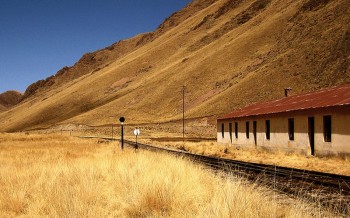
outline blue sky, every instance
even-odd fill
[[[169,16],[174,12],[180,10],[192,0],[6,0],[1,2],[0,9],[0,93],[9,90],[16,90],[24,92],[28,85],[40,79],[53,75],[64,66],[72,66],[84,53],[94,51],[105,47],[122,39],[127,39],[140,33],[153,31]]]

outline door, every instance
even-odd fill
[[[308,117],[308,133],[309,141],[310,145],[311,155],[314,155],[315,153],[315,144],[314,140],[315,130],[314,121],[314,117]]]
[[[230,139],[231,145],[233,141],[232,136],[232,123],[229,123],[229,131]]]
[[[257,121],[253,121],[253,130],[254,144],[257,145]]]

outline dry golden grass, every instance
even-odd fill
[[[268,164],[280,166],[292,167],[302,169],[312,170],[350,176],[350,167],[349,169],[350,160],[336,157],[321,157],[307,156],[295,153],[289,153],[274,151],[259,150],[251,148],[238,148],[231,146],[223,145],[219,145],[215,142],[161,142],[146,140],[143,142],[163,147],[169,147],[187,151],[193,153],[226,158],[250,162]]]
[[[307,204],[293,201],[281,203],[275,193],[253,185],[249,185],[240,179],[229,176],[215,175],[211,172],[180,158],[159,154],[140,151],[136,153],[127,149],[123,152],[118,150],[114,152],[115,143],[98,144],[93,140],[85,140],[60,136],[13,134],[0,134],[0,217],[7,217],[19,216],[28,217],[38,217],[42,216],[59,217],[255,217],[320,217],[332,215]]]

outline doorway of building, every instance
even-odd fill
[[[253,130],[254,144],[257,145],[257,121],[253,121]]]
[[[310,146],[311,151],[311,155],[315,155],[315,144],[314,140],[315,130],[314,121],[314,117],[308,117],[308,134]]]

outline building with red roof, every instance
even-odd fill
[[[283,98],[271,101],[253,104],[218,118],[217,123],[217,141],[221,144],[229,144],[241,147],[256,147],[265,148],[271,150],[283,150],[289,152],[299,152],[301,153],[320,156],[333,154],[338,155],[350,155],[350,84],[341,86],[328,88],[309,93],[287,96]]]

